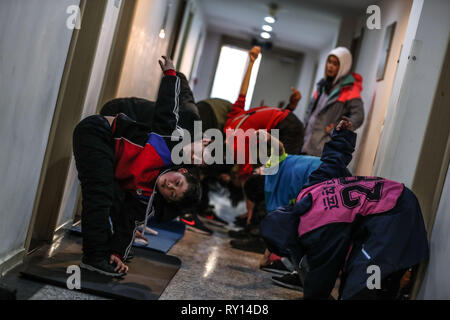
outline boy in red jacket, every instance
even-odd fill
[[[230,148],[234,149],[234,155],[237,156],[237,144],[234,138],[241,139],[235,130],[241,129],[245,132],[252,129],[256,130],[265,129],[270,132],[271,129],[279,129],[279,138],[283,143],[288,154],[300,154],[303,142],[304,128],[302,123],[292,112],[301,98],[301,94],[293,88],[293,95],[291,96],[290,103],[284,110],[276,107],[267,107],[267,106],[252,108],[248,110],[244,109],[246,96],[248,89],[252,68],[254,63],[260,52],[260,47],[256,46],[249,51],[250,61],[242,83],[238,99],[233,105],[224,128],[226,138],[226,142]],[[246,155],[245,164],[239,164],[239,175],[242,183],[251,176],[253,168],[250,163],[249,155],[249,145],[245,144],[245,151]]]
[[[73,145],[78,175],[82,189],[82,217],[83,257],[80,267],[111,276],[123,276],[129,268],[123,263],[129,256],[137,227],[145,223],[149,216],[164,214],[163,206],[185,206],[194,205],[200,199],[201,191],[199,181],[184,168],[175,169],[170,152],[179,141],[173,141],[172,133],[177,130],[180,83],[171,60],[163,56],[164,62],[158,61],[164,73],[155,107],[155,115],[151,124],[137,122],[122,113],[114,117],[94,115],[82,120],[74,130]],[[112,231],[109,219],[111,217]]]

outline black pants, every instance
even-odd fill
[[[383,279],[381,281],[381,289],[371,289],[365,288],[349,299],[351,300],[395,300],[398,295],[400,287],[400,281],[402,277],[407,270],[408,269],[402,269],[392,273]]]
[[[202,123],[202,130],[203,132],[209,129],[218,129],[218,122],[214,112],[212,108],[208,103],[201,101],[197,103],[197,107],[199,112]]]
[[[84,259],[97,260],[108,258],[110,254],[115,253],[126,259],[133,241],[136,226],[144,220],[146,206],[131,195],[122,190],[114,178],[114,146],[111,128],[107,120],[103,116],[95,115],[82,120],[76,127],[73,136],[73,147],[77,170],[82,190],[82,221],[83,253]]]
[[[279,140],[283,143],[286,153],[291,154],[300,154],[303,145],[304,135],[304,126],[302,122],[291,112],[290,112],[285,119],[279,122],[275,128],[279,130]]]

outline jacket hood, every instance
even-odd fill
[[[348,74],[351,68],[352,64],[352,55],[348,49],[344,47],[338,47],[334,49],[327,55],[327,60],[330,55],[333,55],[337,57],[339,61],[340,65],[338,72],[333,82],[334,85],[341,77],[342,77]],[[328,78],[327,77],[326,72],[326,64],[325,66],[324,75],[324,79]]]

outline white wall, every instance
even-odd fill
[[[95,114],[104,78],[106,68],[116,27],[117,22],[121,5],[121,1],[112,0],[108,0],[106,9],[99,37],[97,49],[94,60],[88,86],[82,114],[81,119],[93,114]],[[75,166],[74,158],[72,157],[64,192],[58,220],[57,227],[60,227],[73,218],[79,187],[79,183]]]
[[[355,67],[355,72],[360,74],[363,78],[363,90],[361,95],[364,104],[365,114],[365,120],[363,125],[358,131],[359,136],[358,138],[356,155],[353,163],[356,167],[355,174],[362,175],[371,175],[377,148],[382,129],[385,116],[397,67],[397,62],[408,24],[412,0],[399,0],[395,1],[383,0],[377,3],[381,10],[381,29],[369,30],[365,25],[367,19],[362,19],[363,26],[365,30],[360,53],[359,58]],[[384,78],[378,81],[376,79],[379,61],[382,56],[383,44],[387,28],[395,21],[396,25],[388,58]]]
[[[206,99],[210,97],[210,92],[213,79],[215,73],[216,65],[220,52],[222,35],[214,32],[208,32],[205,39],[204,45],[201,52],[196,76],[193,78],[196,78],[196,83],[193,84],[191,88],[197,101]]]
[[[315,84],[317,67],[318,63],[317,58],[317,53],[310,51],[305,51],[303,60],[300,72],[300,76],[296,87],[302,93],[302,98],[294,112],[299,119],[303,122],[304,120],[305,114],[315,88]]]
[[[450,170],[447,170],[447,173],[443,189],[441,198],[437,212],[434,227],[432,231],[430,242],[430,258],[425,276],[423,281],[417,299],[450,299],[450,277],[448,274],[448,269],[450,253],[450,234],[448,231],[450,228]]]
[[[26,1],[0,1],[0,109],[2,114],[0,118],[0,136],[2,140],[0,147],[0,176],[2,180],[0,187],[0,264],[23,250],[34,203],[55,106],[73,30],[66,28],[66,21],[69,16],[66,12],[67,6],[80,4],[78,0],[28,0]]]
[[[177,11],[178,1],[174,1],[168,17],[166,35],[165,39],[161,39],[158,35],[162,26],[165,12],[168,2],[165,0],[137,0],[134,19],[126,52],[118,89],[116,93],[117,97],[128,97],[133,96],[152,100],[156,100],[157,93],[159,88],[162,72],[158,62],[161,56],[166,54],[169,42],[170,36],[173,31],[173,24]]]
[[[257,77],[250,107],[258,107],[263,99],[265,106],[277,107],[280,101],[284,101],[285,105],[289,102],[289,98],[292,92],[289,87],[296,87],[298,79],[302,60],[302,57],[300,53],[296,58],[287,58],[271,51],[262,53],[262,58]]]
[[[411,187],[420,154],[425,131],[433,101],[449,39],[450,25],[448,18],[450,14],[450,2],[443,0],[426,1],[420,0],[414,0],[410,21],[406,32],[404,44],[396,77],[394,81],[393,94],[389,102],[389,110],[385,120],[385,129],[380,144],[374,170],[374,174],[402,182]],[[413,55],[416,59],[412,59]]]
[[[177,44],[176,59],[181,59],[179,71],[185,74],[189,81],[192,72],[192,78],[194,78],[197,72],[198,62],[201,55],[206,37],[206,31],[205,18],[203,10],[197,1],[192,0],[189,4],[190,7],[190,11],[194,12],[193,18],[186,42],[182,57],[180,57],[180,47],[183,36],[180,36],[179,40]],[[181,35],[185,34],[186,21],[184,21],[185,26],[183,28]],[[184,19],[187,20],[189,13],[187,9]]]

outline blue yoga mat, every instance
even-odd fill
[[[161,252],[166,253],[172,248],[174,244],[184,236],[185,230],[185,224],[182,222],[173,220],[168,222],[162,223],[156,223],[153,218],[148,220],[147,226],[154,230],[158,232],[158,235],[144,234],[148,241],[148,245],[134,243],[133,246],[142,248],[146,248],[155,250]],[[70,228],[71,231],[77,233],[81,234],[81,223]]]

